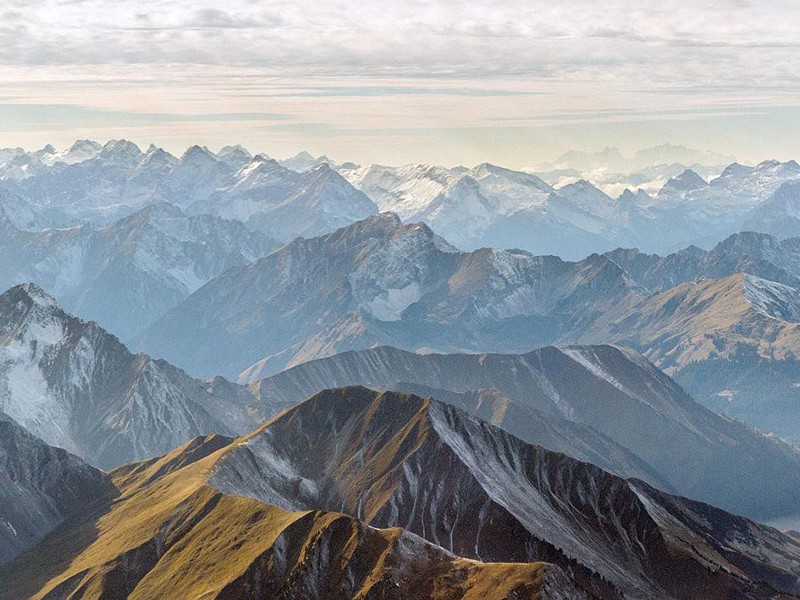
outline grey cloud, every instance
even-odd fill
[[[614,82],[619,88],[692,87],[703,89],[734,80],[750,86],[755,81],[791,85],[800,73],[800,64],[795,59],[798,44],[794,24],[800,16],[800,6],[789,2],[766,2],[757,7],[733,0],[665,0],[657,4],[620,0],[597,3],[569,0],[559,3],[517,0],[383,1],[365,3],[354,0],[274,0],[270,3],[230,0],[223,7],[208,0],[166,3],[154,0],[73,0],[62,2],[9,0],[6,9],[23,16],[0,27],[0,65],[133,65],[202,64],[263,69],[265,76],[412,77],[478,78],[501,77]]]

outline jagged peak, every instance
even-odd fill
[[[237,179],[244,180],[262,176],[269,177],[282,175],[290,171],[273,159],[260,154],[253,157],[245,164],[240,168],[236,175]]]
[[[630,188],[626,188],[619,197],[619,201],[624,202],[649,201],[653,199],[653,197],[645,191],[640,188],[634,192]]]
[[[220,149],[216,156],[220,157],[227,156],[236,154],[245,156],[252,157],[252,154],[244,147],[240,145],[226,145]]]
[[[142,154],[140,148],[134,143],[128,140],[122,139],[118,140],[110,140],[103,146],[98,156],[104,159],[119,162],[129,162],[138,161]]]
[[[736,246],[745,245],[750,246],[754,244],[763,245],[778,245],[778,239],[770,234],[752,231],[744,231],[732,234],[716,245],[714,250],[724,250]]]
[[[691,169],[685,169],[681,174],[669,179],[666,185],[673,187],[680,187],[683,189],[690,189],[688,186],[692,186],[691,189],[702,187],[709,185],[701,176]]]
[[[203,161],[211,161],[216,162],[219,160],[217,156],[204,146],[193,145],[186,149],[186,150],[180,158],[181,162],[194,161],[202,160]]]
[[[316,160],[316,158],[306,150],[302,150],[293,156],[288,159],[291,160],[298,159],[307,160]]]
[[[151,144],[148,148],[146,152],[142,157],[140,164],[144,166],[147,165],[166,165],[173,166],[179,161],[176,157],[162,148]]]
[[[69,147],[69,152],[74,152],[78,151],[85,150],[99,151],[103,147],[100,143],[93,140],[85,139],[78,139]]]
[[[718,179],[721,179],[735,177],[739,177],[753,172],[754,167],[744,165],[738,162],[734,162],[727,166],[720,175]]]
[[[230,145],[222,147],[216,154],[217,158],[229,166],[238,169],[247,164],[252,160],[253,156],[247,149],[239,145]]]
[[[28,298],[32,303],[45,308],[56,308],[58,305],[55,299],[37,284],[33,282],[26,282],[13,287],[1,295],[0,298],[17,296],[21,294]]]
[[[533,174],[522,171],[510,169],[505,167],[498,166],[488,162],[484,162],[465,172],[464,175],[476,179],[480,179],[489,176],[503,177],[516,182],[551,189],[549,185],[540,178]]]

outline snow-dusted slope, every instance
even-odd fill
[[[577,338],[582,343],[611,342],[636,348],[672,376],[697,399],[709,408],[738,418],[759,429],[793,440],[800,440],[800,422],[798,376],[800,365],[800,324],[798,320],[798,288],[739,273],[721,279],[692,281],[615,308],[602,315]]]
[[[692,246],[665,256],[643,253],[636,249],[618,249],[604,254],[621,267],[644,289],[654,292],[665,291],[683,283],[705,279],[718,279],[741,273],[745,273],[793,287],[800,287],[800,238],[781,241],[769,235],[752,232],[742,232],[728,237],[708,251]]]
[[[750,275],[746,275],[741,279],[745,297],[757,311],[767,316],[783,321],[795,323],[800,322],[800,293],[799,289]]]
[[[220,436],[197,437],[165,457],[124,466],[109,475],[119,490],[118,497],[70,522],[9,565],[0,566],[0,600],[36,600],[80,594],[84,598],[118,597],[122,589],[127,597],[177,600],[214,597],[234,599],[329,600],[477,600],[518,600],[531,597],[540,600],[590,600],[575,575],[583,572],[575,563],[560,567],[551,563],[487,563],[456,556],[445,549],[397,527],[383,529],[372,527],[339,511],[312,510],[293,513],[255,499],[221,493],[208,484],[208,470],[234,440]],[[606,583],[600,582],[604,600],[619,600],[619,595]]]
[[[375,389],[410,390],[450,402],[527,441],[597,465],[621,475],[645,480],[654,485],[760,519],[798,513],[800,477],[800,452],[786,444],[770,440],[743,425],[717,415],[698,404],[673,381],[637,353],[608,346],[569,346],[561,348],[547,347],[521,355],[479,354],[417,354],[387,347],[351,352],[308,362],[252,384],[251,389],[272,413],[287,408],[324,389],[359,384]],[[497,391],[499,398],[487,392]]]
[[[325,391],[231,445],[219,456],[210,472],[209,484],[226,493],[251,497],[293,511],[321,507],[346,512],[376,527],[400,526],[462,556],[487,561],[520,562],[543,560],[565,567],[581,587],[604,599],[617,595],[604,582],[609,582],[628,598],[768,598],[776,586],[786,594],[800,593],[800,544],[776,531],[705,505],[660,493],[643,483],[620,479],[592,466],[526,443],[451,406],[413,396],[373,392],[362,387]]]
[[[237,219],[282,241],[287,241],[299,235],[316,235],[333,230],[378,211],[370,199],[354,188],[323,162],[306,174],[291,171],[260,155],[256,157],[240,146],[227,146],[215,154],[204,147],[191,146],[179,159],[152,145],[144,152],[127,140],[113,140],[103,145],[80,139],[71,148],[61,151],[48,147],[32,154],[12,148],[0,153],[0,191],[18,198],[36,214],[36,220],[19,218],[14,222],[31,229],[39,223],[59,227],[90,223],[104,225],[152,203],[167,202],[196,213],[207,213]],[[272,171],[258,167],[265,163],[273,165]]]
[[[734,163],[709,181],[682,165],[659,164],[665,184],[654,196],[630,193],[613,200],[589,181],[595,172],[569,170],[569,177],[554,177],[555,187],[535,175],[484,163],[472,168],[416,164],[394,167],[335,162],[303,152],[281,164],[262,155],[254,156],[240,146],[227,146],[216,154],[201,146],[191,146],[179,159],[153,145],[144,152],[127,140],[113,140],[103,145],[81,139],[62,151],[49,146],[32,153],[16,148],[0,150],[0,191],[11,194],[34,211],[36,219],[25,218],[26,207],[14,223],[63,227],[87,222],[106,224],[152,202],[169,202],[196,213],[203,212],[240,220],[282,241],[326,233],[379,211],[394,211],[406,222],[422,221],[460,248],[470,250],[484,246],[518,248],[538,254],[557,254],[569,260],[621,246],[636,246],[647,252],[663,252],[691,244],[707,247],[746,227],[784,236],[791,235],[796,203],[780,186],[800,180],[800,166],[794,162],[765,161],[753,167]],[[633,189],[648,178],[644,174],[623,182]]]
[[[382,210],[395,212],[405,221],[423,221],[457,246],[467,249],[483,246],[514,247],[542,254],[556,254],[570,259],[619,246],[635,246],[647,251],[660,251],[694,243],[707,246],[740,229],[744,223],[757,221],[749,214],[762,204],[766,206],[771,195],[785,182],[800,179],[800,168],[793,162],[766,161],[754,167],[733,164],[709,183],[692,171],[685,169],[667,182],[656,196],[625,194],[617,201],[609,197],[588,181],[578,180],[555,189],[535,176],[486,164],[470,169],[461,168],[449,169],[427,165],[340,167],[340,172],[375,201]],[[757,220],[768,232],[781,227],[761,217]]]
[[[632,294],[621,269],[604,257],[594,255],[578,263],[567,263],[555,257],[533,257],[526,253],[483,249],[469,253],[457,252],[424,224],[402,224],[397,216],[386,212],[318,238],[296,240],[251,265],[227,272],[204,286],[144,333],[138,345],[200,375],[220,372],[231,376],[260,360],[249,376],[268,375],[291,365],[339,351],[388,344],[410,348],[491,350],[499,348],[525,350],[584,326],[586,319]],[[581,305],[583,314],[576,315],[571,308]]]
[[[560,197],[553,188],[536,176],[484,163],[472,169],[457,168],[453,169],[424,165],[411,165],[395,168],[372,165],[368,167],[341,168],[342,175],[374,200],[381,210],[394,212],[407,222],[423,221],[458,247],[473,249],[482,246],[515,247],[534,252],[558,254],[566,258],[574,258],[591,252],[591,246],[578,238],[579,231],[592,236],[605,229],[603,222],[613,211],[613,201],[597,190],[568,190]],[[571,245],[559,243],[558,232],[568,235]],[[606,219],[605,226],[611,225]]]
[[[22,282],[33,281],[55,295],[64,306],[83,317],[95,320],[124,339],[128,339],[211,279],[231,267],[244,265],[265,255],[277,246],[276,242],[259,233],[249,231],[242,224],[206,215],[188,216],[172,205],[154,204],[107,226],[98,229],[87,226],[58,230],[49,229],[36,233],[20,230],[7,223],[0,241],[0,289]]]
[[[191,207],[191,212],[213,214],[226,218],[242,221],[252,229],[264,232],[278,239],[286,241],[300,235],[308,237],[328,232],[377,212],[377,208],[369,198],[354,188],[336,172],[323,163],[308,171],[299,173],[283,167],[274,160],[256,156],[239,170],[230,184],[196,201]]]
[[[193,436],[214,432],[240,433],[250,428],[258,417],[246,392],[222,380],[206,381],[195,380],[163,361],[155,361],[143,354],[133,355],[114,337],[92,322],[83,322],[63,312],[51,297],[32,283],[13,288],[0,296],[0,410],[47,443],[63,448],[104,469],[169,451]]]
[[[797,237],[800,230],[800,181],[790,181],[780,186],[768,199],[747,214],[744,221],[745,227],[758,231],[766,231],[782,238],[790,238]]]

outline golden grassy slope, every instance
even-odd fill
[[[251,499],[226,495],[205,484],[210,469],[232,444],[229,439],[213,436],[188,443],[163,458],[123,467],[111,474],[121,494],[100,511],[80,522],[67,524],[0,573],[0,597],[4,600],[30,598],[94,599],[121,598],[141,599],[282,598],[343,598],[431,598],[436,600],[525,598],[539,598],[550,567],[544,564],[486,564],[455,558],[399,529],[372,529],[346,515],[318,511],[288,512]]]
[[[751,349],[763,357],[778,360],[790,357],[800,357],[800,324],[787,322],[772,318],[758,312],[745,297],[742,281],[745,275],[739,274],[721,279],[686,283],[665,292],[656,294],[601,318],[581,341],[601,340],[631,345],[646,349],[644,355],[670,373],[692,362],[718,358],[726,359],[743,348]]]

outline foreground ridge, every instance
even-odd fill
[[[70,520],[0,572],[4,585],[0,598],[106,597],[123,589],[130,598],[425,598],[448,599],[589,598],[741,599],[794,598],[800,591],[800,544],[779,532],[706,505],[665,494],[639,481],[621,479],[592,466],[526,443],[451,406],[415,396],[355,387],[324,391],[240,438],[200,437],[163,457],[121,467],[107,476],[119,492],[117,497]]]

